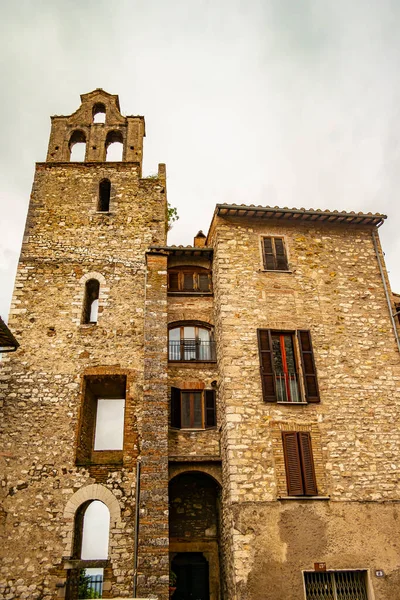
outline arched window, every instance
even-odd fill
[[[106,150],[106,161],[111,162],[118,162],[122,161],[123,155],[123,137],[121,131],[110,131],[107,135],[105,144]]]
[[[73,552],[73,558],[80,561],[79,567],[71,569],[68,574],[66,597],[71,600],[77,598],[102,597],[104,568],[101,561],[107,561],[108,557],[110,518],[110,512],[106,505],[98,500],[90,500],[80,506],[77,511],[75,517]]]
[[[213,339],[213,332],[211,328],[197,323],[178,324],[172,325],[169,330],[169,361],[215,361],[215,343]]]
[[[93,107],[93,123],[105,123],[106,119],[106,108],[104,104],[102,103],[96,103]]]
[[[111,183],[108,179],[103,179],[99,185],[99,190],[98,205],[97,210],[103,212],[108,212],[109,210],[110,201]]]
[[[85,133],[81,130],[75,130],[72,134],[69,141],[70,159],[71,162],[82,162],[85,160],[86,148],[86,137]]]
[[[99,281],[95,279],[91,279],[86,282],[85,287],[85,293],[83,309],[82,314],[82,324],[97,323],[98,313],[98,302],[100,286]]]

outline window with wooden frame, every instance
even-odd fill
[[[122,462],[123,458],[125,414],[126,380],[126,375],[109,375],[105,376],[88,376],[84,378],[81,409],[76,457],[77,464],[110,464]]]
[[[282,431],[282,438],[287,484],[287,491],[289,496],[317,496],[317,488],[310,432]]]
[[[284,240],[282,237],[263,237],[262,242],[263,262],[265,271],[266,270],[288,271],[289,269],[286,250]]]
[[[215,343],[213,339],[213,333],[212,329],[201,325],[189,323],[170,327],[169,332],[169,361],[215,361]]]
[[[212,292],[212,278],[211,273],[208,269],[201,267],[192,267],[191,266],[168,269],[168,292],[175,293],[189,293],[206,294]]]
[[[266,329],[258,329],[258,340],[263,397],[264,401],[269,402],[298,403],[307,402],[311,403],[320,401],[315,365],[310,332],[306,330],[298,330],[297,332],[277,331]],[[299,363],[301,366],[301,370],[303,386],[301,386]]]
[[[216,427],[216,397],[215,390],[182,390],[173,386],[171,389],[171,420],[170,418],[171,427],[182,429],[206,429]]]

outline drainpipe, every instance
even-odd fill
[[[137,461],[136,476],[135,513],[134,538],[134,558],[133,581],[133,597],[136,598],[137,596],[137,574],[138,552],[139,525],[139,513],[140,491],[140,474],[141,468],[140,457]]]
[[[397,313],[393,313],[392,303],[391,300],[381,260],[377,241],[378,235],[375,229],[372,232],[372,238],[375,251],[382,280],[384,288],[385,295],[388,306],[389,312],[397,346],[400,353],[400,342],[395,321],[394,318]]]

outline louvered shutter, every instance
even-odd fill
[[[180,389],[173,387],[171,389],[171,427],[181,428],[181,394]]]
[[[263,240],[264,263],[264,268],[267,270],[276,270],[276,265],[274,252],[272,242],[272,238],[266,236]]]
[[[309,402],[319,402],[320,400],[314,358],[311,341],[311,336],[309,331],[305,330],[302,330],[297,332],[301,356],[305,388],[306,396],[306,400]]]
[[[179,273],[175,272],[172,272],[168,274],[169,280],[168,284],[169,283],[168,287],[169,291],[179,291]]]
[[[301,467],[301,463],[297,436],[297,432],[282,432],[282,438],[286,472],[288,496],[299,496],[304,495],[303,481]]]
[[[284,243],[283,239],[279,238],[274,238],[275,249],[276,257],[276,270],[288,270],[288,264],[285,249]]]
[[[188,272],[190,273],[185,272],[184,274],[183,272],[183,290],[186,291],[193,291],[194,289],[194,273],[192,272]]]
[[[198,276],[198,289],[201,291],[206,292],[210,291],[210,283],[209,274],[207,273],[198,273],[197,278]]]
[[[216,395],[214,390],[205,390],[205,427],[208,428],[216,426]]]
[[[299,442],[300,455],[302,466],[304,489],[304,495],[317,495],[317,488],[314,464],[311,441],[311,435],[307,432],[298,432],[297,434]]]
[[[262,383],[263,397],[265,402],[276,402],[276,396],[275,377],[271,335],[270,330],[262,329],[258,329],[258,339],[260,362],[260,370]]]

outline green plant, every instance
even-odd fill
[[[177,579],[177,575],[171,570],[170,569],[169,576],[169,586],[171,587],[175,587],[176,585]]]
[[[168,232],[172,227],[174,222],[178,220],[179,218],[178,213],[177,215],[177,210],[174,206],[173,208],[168,202],[167,210],[168,228]]]
[[[93,599],[102,597],[94,590],[93,590],[90,584],[91,582],[91,577],[87,575],[85,569],[80,571],[79,578],[79,582],[78,597],[84,599]]]

